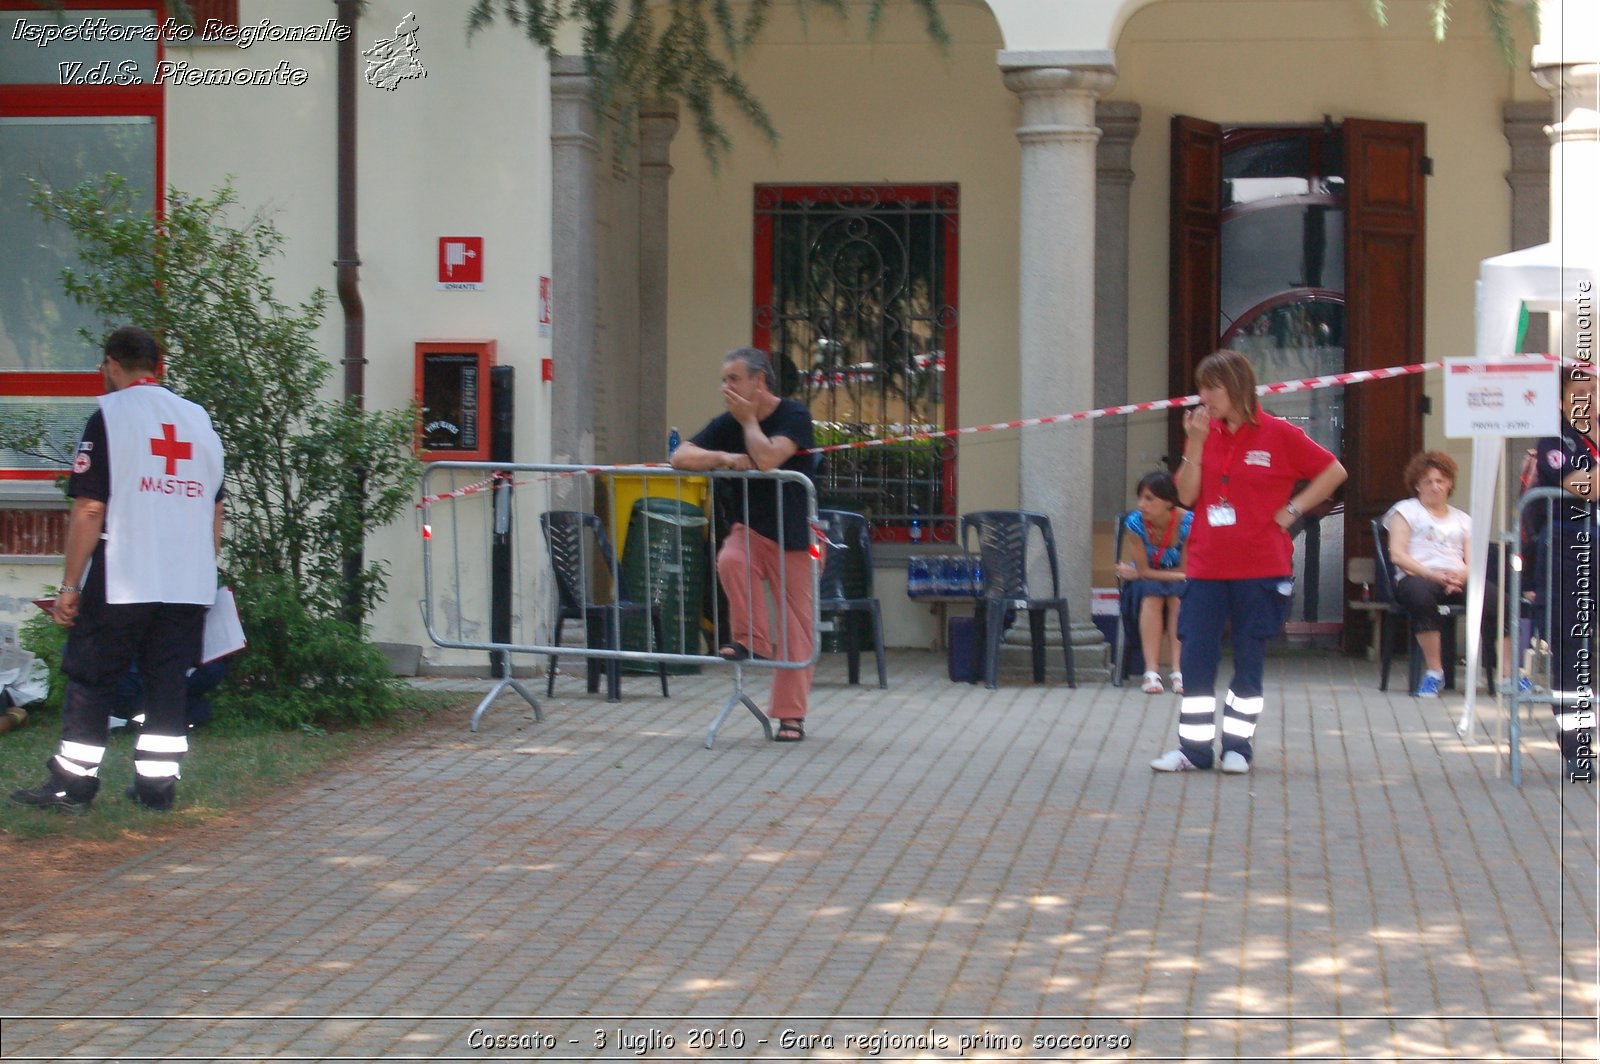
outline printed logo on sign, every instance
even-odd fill
[[[408,13],[397,26],[393,38],[378,41],[362,53],[368,60],[365,77],[368,84],[393,92],[401,81],[412,78],[425,78],[427,73],[417,57],[419,25],[414,13]]]
[[[484,238],[480,236],[451,236],[439,238],[437,287],[442,290],[471,291],[484,289]]]
[[[1271,451],[1261,449],[1246,451],[1244,459],[1247,465],[1267,468],[1271,468]]]

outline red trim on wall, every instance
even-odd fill
[[[63,466],[58,470],[20,469],[0,469],[0,479],[14,481],[52,481],[67,472],[67,467]],[[6,512],[1,507],[0,512]]]
[[[6,372],[0,374],[0,395],[33,397],[97,397],[105,391],[103,379],[98,372]]]

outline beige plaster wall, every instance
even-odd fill
[[[722,353],[752,339],[753,187],[759,183],[958,182],[961,190],[959,419],[965,425],[1008,419],[1017,411],[1017,200],[1019,184],[1016,99],[1003,85],[994,56],[1003,43],[986,6],[956,2],[945,10],[954,41],[946,55],[926,38],[920,18],[903,5],[891,5],[875,37],[869,38],[859,8],[847,24],[817,6],[805,26],[782,4],[762,40],[742,68],[757,96],[766,104],[783,139],[775,150],[735,117],[728,118],[739,146],[713,175],[687,121],[672,146],[669,422],[689,436],[721,409],[715,388]],[[960,444],[959,505],[962,510],[1017,505],[1016,437],[1001,434]],[[927,643],[933,633],[925,608],[911,608],[903,597],[903,574],[882,571],[878,578],[892,643]]]
[[[1167,393],[1168,196],[1170,119],[1177,112],[1227,124],[1315,123],[1324,115],[1424,122],[1434,173],[1427,183],[1425,359],[1473,355],[1473,300],[1478,261],[1509,249],[1510,195],[1504,176],[1511,160],[1500,122],[1503,101],[1533,98],[1540,92],[1526,73],[1526,59],[1515,69],[1503,63],[1475,4],[1456,3],[1446,43],[1434,42],[1423,3],[1391,3],[1389,27],[1378,27],[1363,4],[1347,0],[1163,0],[1140,9],[1128,22],[1117,45],[1119,79],[1109,97],[1137,101],[1143,108],[1142,132],[1134,147],[1130,285],[1130,389],[1133,399],[1159,398]],[[1129,485],[1167,449],[1162,421],[1144,417],[1129,435]],[[1471,452],[1466,442],[1443,439],[1442,385],[1436,371],[1425,380],[1435,413],[1425,419],[1426,442],[1465,460]]]
[[[419,58],[428,76],[401,82],[392,92],[357,82],[360,282],[366,317],[367,408],[401,408],[414,396],[413,343],[422,339],[495,338],[500,363],[516,366],[518,459],[548,462],[548,386],[539,382],[540,360],[551,352],[536,326],[538,276],[550,273],[548,66],[542,53],[509,27],[492,28],[467,41],[463,5],[446,0],[371,0],[356,32],[360,50],[390,36],[408,11],[418,17]],[[322,352],[334,364],[330,394],[342,394],[343,317],[336,297],[335,43],[258,43],[247,49],[217,46],[172,49],[168,57],[206,66],[271,68],[282,59],[310,74],[300,87],[171,87],[168,96],[166,160],[169,184],[188,191],[208,191],[232,174],[244,210],[266,209],[286,237],[284,258],[271,265],[282,301],[296,303],[318,284],[330,290],[330,304],[320,335]],[[369,538],[368,558],[386,561],[390,571],[388,602],[372,618],[375,639],[420,644],[436,659],[451,657],[430,645],[418,619],[421,543],[413,513]],[[485,291],[443,291],[436,288],[437,239],[451,234],[484,236]],[[244,0],[241,22],[305,26],[334,16],[333,5],[321,0]]]

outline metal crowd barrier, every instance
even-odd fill
[[[1500,692],[1508,698],[1510,772],[1512,785],[1521,787],[1520,739],[1523,707],[1561,704],[1566,711],[1589,715],[1591,738],[1594,731],[1593,681],[1577,693],[1559,690],[1563,670],[1559,655],[1551,650],[1551,636],[1561,624],[1567,640],[1587,638],[1586,661],[1595,663],[1592,606],[1586,627],[1573,623],[1578,619],[1566,617],[1563,608],[1570,590],[1559,585],[1560,563],[1547,552],[1563,549],[1553,534],[1553,525],[1561,506],[1581,501],[1560,488],[1537,488],[1522,494],[1512,527],[1506,535],[1512,562],[1509,583],[1510,630],[1515,640],[1509,677]],[[1541,558],[1530,577],[1537,583],[1537,606],[1524,601],[1523,526],[1531,514],[1542,517],[1537,540]],[[1532,667],[1525,671],[1532,689],[1522,691],[1518,679],[1527,641],[1522,634],[1524,617],[1532,619],[1536,642],[1529,655]],[[1593,600],[1593,583],[1586,594]]]
[[[781,601],[768,611],[773,657],[731,661],[715,652],[726,625],[717,583],[717,496],[727,525],[748,524],[751,488],[760,482],[773,482],[781,528],[786,483],[803,487],[810,540],[806,553],[813,605],[818,599],[822,540],[813,481],[797,471],[684,473],[658,466],[592,466],[443,461],[430,463],[423,474],[419,507],[423,536],[423,619],[429,638],[439,647],[488,652],[497,682],[475,709],[470,726],[474,732],[488,707],[509,687],[522,696],[543,721],[539,700],[512,672],[512,655],[545,655],[551,684],[555,658],[675,666],[732,665],[733,691],[708,729],[704,745],[709,749],[734,705],[743,704],[773,740],[773,725],[744,690],[744,669],[803,669],[815,665],[820,645],[819,617],[812,608],[810,655],[794,660],[789,648],[796,639]],[[749,574],[752,624],[725,637],[753,647],[755,611],[767,600]],[[689,603],[682,594],[684,570],[704,563],[701,601]],[[797,559],[788,551],[779,553],[780,583]],[[649,548],[651,522],[664,523],[666,538]],[[556,639],[557,628],[584,635],[581,644]],[[604,531],[609,560],[594,526]],[[625,587],[631,602],[619,601],[617,592]],[[652,611],[661,617],[657,633]]]

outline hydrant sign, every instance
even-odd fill
[[[1560,387],[1556,362],[1531,358],[1453,358],[1445,360],[1445,435],[1450,438],[1548,436],[1559,433]]]
[[[437,287],[442,290],[483,290],[483,236],[449,236],[439,238]]]

